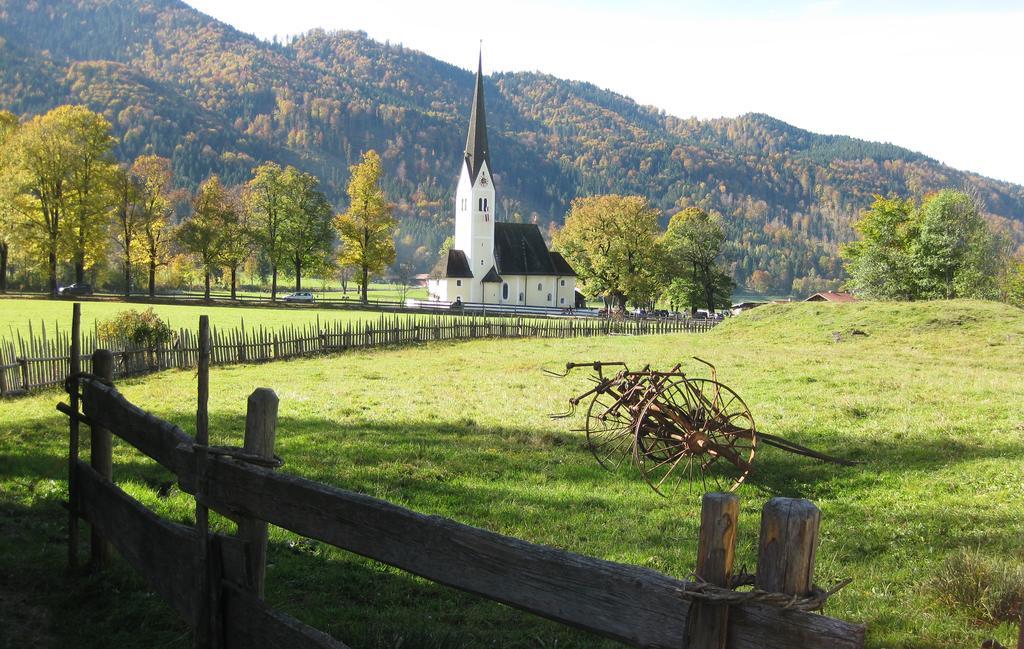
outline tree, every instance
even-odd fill
[[[200,187],[193,201],[191,217],[182,224],[178,231],[178,239],[182,246],[198,260],[204,272],[204,299],[209,300],[211,276],[214,269],[222,263],[224,254],[230,240],[230,232],[237,226],[238,216],[227,192],[216,175],[207,179]]]
[[[141,257],[148,271],[148,293],[150,297],[155,296],[155,276],[158,268],[168,264],[170,260],[170,244],[174,237],[170,222],[173,199],[172,192],[172,167],[169,159],[153,155],[145,155],[136,159],[132,166],[131,173],[136,180],[139,193],[138,202],[139,235],[135,240],[138,244]]]
[[[355,266],[360,274],[361,300],[368,301],[367,291],[370,274],[380,272],[394,261],[396,255],[394,237],[396,221],[392,214],[392,206],[388,203],[380,186],[382,171],[380,156],[371,149],[363,155],[362,161],[350,168],[351,176],[347,191],[350,203],[348,211],[336,217],[334,222],[343,246],[340,264]]]
[[[295,275],[295,291],[301,291],[302,269],[312,267],[321,268],[325,267],[332,248],[332,208],[325,195],[318,188],[317,177],[290,167],[285,172],[285,185],[287,189],[285,200],[285,217],[282,224],[280,241],[282,256],[291,262]]]
[[[995,298],[997,293],[995,283],[1000,257],[996,239],[983,217],[980,202],[977,198],[961,191],[945,189],[928,198],[921,204],[918,237],[913,248],[914,264],[923,297],[952,299],[958,297]]]
[[[649,205],[646,199],[638,196],[605,195],[575,199],[563,226],[554,236],[554,247],[563,254],[575,270],[581,287],[592,296],[605,296],[615,307],[624,308],[628,299],[635,304],[646,304],[653,298],[659,288],[658,211]]]
[[[237,271],[248,258],[252,255],[254,243],[253,233],[247,212],[243,207],[243,196],[244,188],[236,187],[226,193],[226,208],[235,214],[235,219],[229,219],[225,224],[223,247],[220,261],[229,269],[231,299],[235,300],[237,296]]]
[[[68,192],[70,217],[63,222],[69,231],[63,239],[74,268],[76,282],[83,283],[85,270],[104,256],[106,248],[109,211],[114,202],[110,190],[112,186],[111,177],[116,167],[112,154],[112,149],[116,141],[111,134],[111,125],[104,117],[81,106],[74,106],[66,115],[70,136],[69,146],[64,154],[70,157],[71,162]]]
[[[1008,303],[1019,307],[1024,308],[1024,250],[1014,257],[1008,265],[1008,271],[1005,276],[1002,288],[1004,299]]]
[[[61,106],[41,116],[37,116],[17,130],[10,144],[9,154],[15,168],[14,188],[15,208],[19,216],[18,231],[29,258],[45,262],[50,293],[56,297],[59,246],[70,201],[69,192],[73,156],[69,155],[74,139],[70,132],[68,116],[73,107]]]
[[[287,216],[287,180],[280,166],[272,162],[267,162],[254,169],[252,179],[247,183],[246,200],[246,208],[249,212],[249,221],[261,253],[270,265],[272,275],[271,300],[276,301],[278,269],[284,259],[285,252],[282,243],[284,231],[284,222]]]
[[[685,287],[689,294],[686,302],[694,311],[701,306],[712,312],[718,308],[728,306],[734,286],[730,276],[720,266],[719,261],[725,241],[724,227],[719,216],[710,214],[697,207],[688,207],[673,215],[660,242],[662,252],[665,256],[662,267],[667,283],[677,280],[684,280],[675,287],[678,292]]]
[[[140,230],[141,214],[140,201],[142,194],[138,177],[133,174],[131,168],[122,164],[117,167],[111,178],[111,189],[115,206],[115,217],[113,223],[113,239],[121,250],[124,278],[124,297],[130,296],[133,255],[139,247],[135,240]]]
[[[7,289],[7,281],[10,246],[14,231],[16,214],[14,189],[15,183],[11,182],[15,175],[14,164],[9,155],[7,144],[12,138],[19,125],[17,116],[8,111],[0,111],[0,293],[5,293]]]
[[[842,253],[849,278],[848,285],[866,298],[913,300],[919,296],[920,290],[915,273],[913,251],[920,229],[920,216],[913,199],[885,198],[876,195],[871,206],[853,225],[854,229],[860,236],[859,240],[843,247]]]

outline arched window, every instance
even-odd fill
[[[509,287],[508,283],[504,283],[503,285],[502,292],[502,298],[503,300],[507,300],[509,295]]]
[[[538,282],[537,289],[538,291],[542,291],[543,284],[541,283],[543,282]]]
[[[521,292],[519,294],[519,302],[523,302],[524,300],[524,294],[525,293]]]
[[[553,294],[549,293],[547,295],[547,301],[552,301],[552,295]]]

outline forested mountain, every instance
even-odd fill
[[[473,74],[407,48],[370,40],[363,32],[311,32],[286,44],[269,43],[238,31],[175,0],[0,0],[0,106],[28,116],[63,103],[83,103],[109,118],[121,140],[116,154],[125,160],[147,152],[171,157],[178,182],[192,188],[214,171],[228,184],[246,181],[253,166],[269,158],[318,174],[332,200],[342,201],[350,165],[369,147],[379,151],[385,163],[387,190],[401,217],[399,255],[425,269],[431,265],[444,237],[451,233],[451,206],[472,95]],[[486,79],[489,135],[499,200],[498,219],[559,223],[575,196],[612,192],[643,194],[668,214],[680,205],[695,205],[724,214],[730,239],[727,253],[737,282],[779,292],[810,288],[821,278],[839,278],[838,244],[851,238],[850,223],[876,193],[918,195],[946,186],[975,188],[994,218],[1024,243],[1024,188],[950,168],[907,149],[844,137],[813,134],[759,113],[718,120],[680,119],[595,86],[535,73],[500,73]]]

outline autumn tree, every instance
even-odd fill
[[[9,144],[9,158],[15,167],[13,195],[18,216],[18,237],[26,249],[26,256],[45,266],[50,294],[57,295],[57,273],[62,236],[68,229],[64,222],[69,217],[71,182],[75,156],[70,152],[77,139],[71,128],[71,117],[78,107],[62,106],[34,118],[18,129]]]
[[[244,187],[234,187],[226,192],[225,208],[234,214],[234,218],[226,220],[224,225],[222,251],[219,261],[228,269],[230,278],[230,295],[232,300],[237,299],[237,276],[238,270],[253,253],[254,245],[253,232],[249,221],[250,215],[244,208]]]
[[[254,168],[253,177],[246,185],[246,208],[249,213],[249,221],[260,252],[271,268],[272,281],[271,288],[271,300],[276,301],[279,266],[286,260],[283,242],[285,228],[283,223],[287,217],[288,193],[288,178],[280,166],[271,161]]]
[[[136,239],[140,230],[141,218],[140,200],[141,194],[139,181],[128,165],[120,164],[111,175],[110,187],[114,205],[114,218],[112,223],[113,239],[121,252],[125,297],[129,297],[131,289],[131,277],[134,255],[138,248]]]
[[[348,185],[349,209],[335,218],[334,222],[343,246],[340,264],[354,266],[358,271],[362,302],[368,301],[367,291],[370,274],[381,272],[394,261],[396,255],[394,237],[396,221],[392,214],[392,206],[388,203],[380,185],[382,170],[380,156],[371,149],[363,155],[362,161],[350,168],[351,177]]]
[[[7,289],[7,281],[10,244],[13,238],[16,217],[15,200],[15,186],[14,177],[16,173],[13,161],[8,154],[8,143],[12,138],[19,124],[17,116],[8,111],[0,111],[0,293],[5,293]]]
[[[661,267],[667,284],[672,281],[676,293],[689,293],[684,300],[693,310],[702,307],[712,312],[718,308],[729,306],[734,282],[719,262],[726,239],[721,218],[696,207],[688,207],[673,215],[660,242],[663,258]],[[682,302],[683,295],[676,294],[676,298]]]
[[[109,211],[114,202],[111,192],[111,177],[116,168],[112,152],[115,140],[111,133],[111,125],[104,117],[81,106],[73,106],[66,114],[69,139],[63,155],[68,156],[71,163],[68,187],[69,217],[63,221],[69,232],[62,238],[74,270],[75,282],[83,283],[85,270],[103,257],[106,251]]]
[[[625,308],[627,301],[637,304],[648,304],[659,290],[658,212],[641,196],[604,195],[575,199],[562,227],[554,236],[554,247],[564,255],[576,272],[581,288],[592,296],[603,296],[617,308]]]
[[[281,226],[280,244],[282,256],[290,262],[294,271],[296,291],[300,292],[303,270],[310,268],[323,269],[327,266],[333,239],[332,224],[333,212],[331,206],[323,192],[319,190],[317,177],[290,167],[284,173],[286,191],[284,206],[285,217]]]
[[[238,218],[237,212],[226,190],[215,174],[202,184],[193,200],[191,216],[180,227],[177,234],[182,247],[196,258],[204,272],[204,299],[209,300],[212,273],[222,263],[224,254],[230,240],[230,232],[237,226]]]
[[[147,270],[148,278],[148,293],[150,297],[155,296],[155,278],[157,269],[169,263],[173,233],[171,218],[174,200],[174,192],[172,184],[172,167],[169,159],[153,155],[145,155],[136,159],[132,165],[131,174],[137,184],[138,195],[137,200],[138,234],[134,241],[137,245],[140,257]]]

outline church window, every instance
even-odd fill
[[[560,282],[560,285],[564,287],[565,285],[565,281],[563,278]]]
[[[549,301],[549,303],[552,299],[552,295],[553,294],[549,293],[547,295],[547,301]]]
[[[509,295],[509,287],[508,283],[504,283],[503,285],[502,292],[502,299],[507,300]]]
[[[481,259],[480,264],[482,266],[484,266],[485,260],[483,259]]]
[[[460,279],[459,278],[456,282],[456,286],[461,287],[462,285],[462,280]]]
[[[479,212],[484,210],[484,199],[479,197],[478,202],[478,208]]]
[[[519,294],[519,301],[522,302],[524,301],[524,294],[525,293],[521,292]]]
[[[561,298],[560,299],[560,303],[563,304],[565,303],[565,298],[563,297]]]
[[[485,198],[483,200],[483,208],[485,212],[488,211],[488,200],[489,199]]]
[[[537,289],[539,291],[541,291],[543,286],[541,282],[538,282]]]

